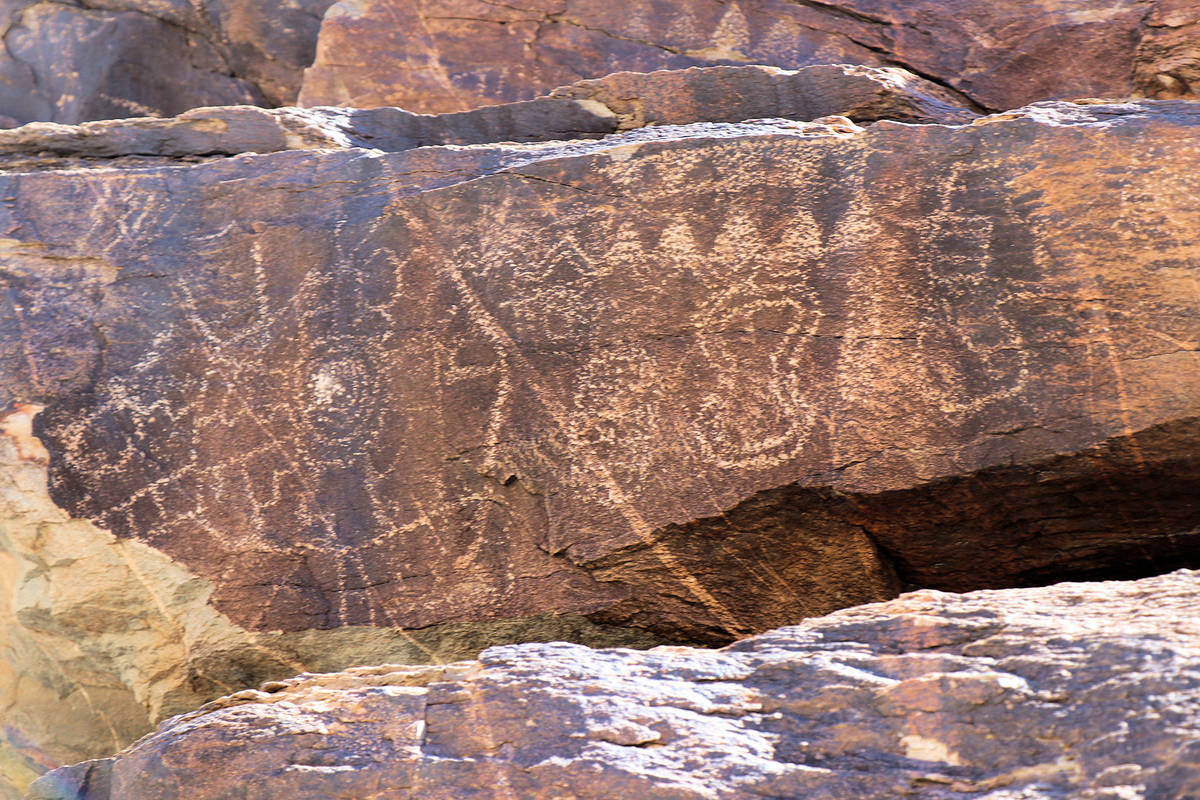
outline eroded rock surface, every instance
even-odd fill
[[[421,115],[398,109],[287,108],[270,110],[246,106],[193,109],[174,118],[141,118],[99,121],[70,126],[53,123],[34,123],[0,133],[0,169],[11,171],[56,170],[87,166],[144,167],[171,161],[195,162],[244,153],[265,153],[291,149],[334,149],[356,147],[395,151],[431,146],[601,138],[605,134],[647,126],[707,121],[734,122],[757,118],[808,120],[840,115],[855,123],[887,119],[912,122],[961,123],[977,117],[942,89],[903,70],[840,66],[816,66],[793,71],[767,67],[716,67],[649,73],[620,73],[559,88],[552,95],[534,100],[444,115]]]
[[[438,624],[413,631],[381,626],[278,632],[245,630],[208,604],[213,585],[155,549],[68,516],[46,496],[46,450],[31,432],[36,406],[22,401],[0,415],[0,543],[6,568],[0,581],[0,692],[4,736],[0,738],[0,797],[20,797],[26,784],[47,768],[112,753],[165,717],[194,707],[220,694],[300,671],[391,661],[420,663],[473,656],[489,644],[564,638],[594,644],[654,645],[661,639],[643,630],[595,623],[578,614],[549,612],[529,616]],[[221,159],[236,153],[370,146],[394,151],[435,144],[593,136],[636,125],[714,115],[724,117],[847,114],[862,121],[884,113],[952,122],[965,112],[940,102],[937,90],[897,71],[816,67],[796,72],[738,67],[646,76],[622,75],[564,90],[565,96],[438,117],[419,116],[398,110],[212,108],[193,111],[172,119],[133,119],[69,126],[40,122],[0,133],[0,167],[9,171],[162,166]],[[2,379],[36,382],[8,389],[23,397],[55,397],[87,383],[100,330],[94,316],[110,284],[120,281],[121,270],[94,259],[63,259],[45,246],[9,241],[3,245],[3,284],[11,301],[2,314],[9,343]],[[637,106],[640,121],[624,113],[629,101],[602,94],[615,82],[647,93]],[[727,103],[695,102],[731,85],[746,91]],[[25,302],[31,279],[40,283],[36,302]],[[457,170],[473,169],[465,155]],[[591,99],[598,94],[616,110]]]
[[[646,646],[663,640],[719,643],[846,606],[893,597],[905,582],[947,589],[1038,583],[1064,576],[1141,575],[1196,561],[1200,515],[1200,314],[1196,302],[1200,112],[1192,103],[1044,104],[962,125],[778,120],[671,125],[704,99],[635,104],[623,89],[649,79],[618,74],[539,102],[615,126],[661,123],[601,140],[413,147],[391,126],[399,152],[355,148],[356,114],[211,109],[179,119],[48,130],[66,155],[1,175],[0,384],[47,446],[54,503],[43,493],[46,465],[24,428],[5,453],[16,472],[4,491],[7,682],[23,681],[0,756],[27,771],[107,752],[159,719],[218,693],[296,671],[372,661],[457,659],[488,643],[544,637]],[[193,121],[226,123],[230,152],[256,137],[291,150],[186,163]],[[112,142],[145,135],[168,166],[110,170]],[[716,69],[683,86],[766,76],[787,101],[788,72]],[[38,138],[28,129],[6,133],[17,157]],[[62,718],[89,720],[78,741],[62,739]],[[510,126],[521,115],[498,110],[479,118]]]
[[[5,46],[0,56],[0,111],[9,125],[38,120],[72,123],[95,119],[178,114],[193,107],[242,103],[280,105],[295,102],[302,70],[311,64],[320,18],[331,0],[48,0],[3,0],[0,4],[0,30]]]
[[[677,800],[758,800],[763,797],[824,799],[912,797],[925,799],[1060,800],[1191,799],[1200,794],[1200,625],[1194,611],[1200,596],[1200,574],[1182,571],[1138,582],[1079,584],[955,595],[923,590],[888,603],[847,610],[711,651],[679,647],[598,651],[566,644],[508,646],[486,651],[478,661],[431,668],[381,667],[327,675],[304,675],[230,697],[168,722],[114,759],[58,771],[37,784],[32,800],[218,800],[419,798],[423,800],[644,797]],[[83,782],[93,790],[72,793]]]
[[[570,612],[683,640],[718,641],[895,593],[901,580],[955,589],[1117,569],[1144,553],[1143,570],[1196,555],[1196,429],[1200,406],[1200,315],[1194,303],[1198,110],[1185,102],[1104,106],[1047,105],[962,126],[779,122],[649,128],[594,142],[251,155],[180,169],[8,174],[6,392],[46,402],[39,431],[50,450],[52,496],[73,515],[158,549],[214,585],[214,605],[244,628],[298,630],[356,625],[414,628],[459,621]]]
[[[0,778],[0,798],[19,798],[36,776],[62,764],[112,754],[169,716],[194,709],[215,697],[306,670],[335,670],[361,664],[442,662],[471,657],[490,644],[565,639],[602,645],[651,646],[659,640],[627,630],[596,625],[577,615],[559,615],[440,626],[411,632],[375,627],[347,627],[332,631],[256,632],[241,629],[207,603],[212,586],[156,550],[138,542],[119,539],[84,520],[71,519],[47,497],[46,452],[30,429],[36,406],[22,405],[0,414]]]
[[[643,71],[711,64],[760,63],[792,68],[813,64],[844,63],[904,67],[965,95],[986,109],[1003,110],[1044,99],[1101,96],[1196,97],[1200,87],[1200,5],[1194,0],[1108,0],[1083,4],[1058,0],[922,0],[913,3],[888,0],[708,0],[607,2],[603,0],[522,0],[505,4],[483,0],[343,0],[329,8],[322,25],[315,64],[306,71],[300,101],[302,105],[401,106],[415,111],[442,112],[534,97],[557,86],[618,70]]]

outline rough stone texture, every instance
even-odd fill
[[[444,115],[419,115],[399,109],[290,108],[269,110],[248,106],[194,109],[175,118],[107,120],[68,126],[55,123],[34,123],[0,133],[0,170],[27,171],[87,166],[146,167],[168,160],[196,161],[244,153],[264,153],[292,149],[328,149],[359,147],[396,151],[428,146],[591,138],[653,124],[682,124],[703,121],[737,122],[762,117],[808,120],[839,115],[857,123],[885,119],[915,122],[963,123],[977,117],[940,88],[902,70],[839,66],[819,66],[790,71],[767,67],[712,67],[644,74],[621,73],[560,88],[550,97]]]
[[[895,593],[899,580],[950,589],[1031,583],[1056,575],[1151,570],[1196,557],[1200,314],[1195,303],[1199,110],[1187,103],[1040,107],[963,126],[780,122],[647,128],[598,142],[245,156],[183,169],[10,174],[4,180],[8,299],[2,336],[7,396],[48,403],[38,422],[51,456],[52,497],[73,515],[154,547],[214,584],[214,606],[248,630],[426,625],[569,612],[678,639],[716,642]]]
[[[554,90],[550,96],[600,104],[618,117],[621,131],[651,125],[680,125],[699,121],[736,122],[769,116],[809,121],[838,114],[857,122],[880,121],[964,123],[977,117],[956,94],[901,69],[822,64],[790,71],[771,67],[729,66],[656,71],[651,73],[621,72],[597,79],[582,81]]]
[[[329,8],[322,25],[315,64],[306,71],[300,101],[302,105],[401,106],[415,111],[442,112],[533,97],[556,86],[618,70],[642,71],[719,63],[759,63],[791,68],[840,62],[904,67],[965,94],[986,109],[1003,110],[1043,99],[1094,96],[1196,97],[1200,87],[1200,5],[1196,0],[1109,0],[1081,3],[1076,0],[768,0],[629,0],[522,0],[500,3],[489,0],[343,0]]]
[[[526,798],[718,800],[890,798],[1020,800],[1191,800],[1200,792],[1200,575],[1184,571],[1131,583],[1063,584],[1047,588],[951,595],[925,590],[885,603],[840,612],[713,651],[684,648],[597,651],[566,644],[508,646],[489,650],[478,661],[431,668],[381,667],[327,675],[306,675],[235,695],[172,720],[113,759],[59,771],[38,783],[31,800],[267,800],[271,798],[473,800]]]
[[[653,637],[596,625],[579,616],[561,615],[440,626],[413,632],[367,627],[289,633],[245,631],[207,604],[213,586],[139,541],[121,540],[83,520],[72,520],[47,496],[46,453],[30,430],[35,407],[26,404],[0,416],[0,798],[18,798],[39,774],[62,764],[112,754],[170,715],[192,710],[215,697],[306,670],[335,670],[355,665],[392,662],[425,663],[472,657],[490,644],[561,639],[611,645],[650,646],[659,642]]]
[[[12,124],[41,120],[69,123],[113,117],[174,115],[197,106],[244,103],[278,105],[295,102],[302,69],[311,63],[319,20],[331,0],[63,0],[0,0],[0,31],[5,47],[0,53],[0,114]]]
[[[1200,109],[1182,101],[1113,105],[1044,104],[960,126],[776,120],[643,128],[598,141],[431,147],[388,153],[345,147],[216,158],[206,164],[127,170],[77,168],[0,175],[0,395],[21,403],[6,420],[2,580],[0,698],[20,697],[25,710],[6,708],[1,759],[26,777],[61,761],[103,755],[158,719],[221,692],[294,671],[382,660],[441,660],[499,640],[567,637],[595,643],[716,642],[896,593],[904,582],[954,590],[1042,582],[1064,575],[1139,575],[1196,561],[1200,518],[1200,313],[1196,300]],[[621,125],[675,118],[694,101],[645,108],[608,99],[643,78],[616,76],[554,100]],[[60,131],[67,152],[130,129],[169,152],[177,120]],[[302,112],[198,111],[276,134]],[[32,424],[48,447],[54,503],[44,494],[45,466],[26,429],[35,403],[48,406]],[[62,718],[90,725],[77,741],[63,740]]]
[[[473,656],[490,644],[563,638],[595,644],[653,645],[662,640],[644,631],[598,624],[574,613],[539,613],[526,617],[448,622],[409,632],[393,628],[346,626],[324,631],[247,631],[207,604],[214,586],[161,552],[66,515],[46,495],[48,453],[32,433],[32,418],[39,407],[22,401],[0,416],[0,663],[0,798],[20,797],[26,784],[47,768],[114,752],[167,716],[195,707],[215,696],[300,671],[398,660],[416,663]],[[623,75],[579,87],[579,100],[559,97],[438,117],[419,116],[398,110],[213,108],[191,111],[174,119],[137,119],[68,126],[40,122],[0,133],[0,167],[11,171],[150,166],[219,159],[228,154],[293,149],[333,149],[367,145],[398,151],[435,143],[593,136],[630,126],[632,120],[590,99],[615,81],[647,91],[638,108],[642,118],[682,120],[703,114],[783,116],[843,112],[864,120],[885,112],[948,121],[964,113],[939,101],[936,89],[894,71],[818,67],[793,73],[757,68],[721,68],[650,76]],[[2,381],[37,375],[37,396],[52,397],[87,379],[95,303],[122,273],[96,260],[64,261],[45,247],[3,244],[3,288],[20,294],[27,275],[54,283],[32,304],[11,301],[0,315],[24,350],[0,370]],[[732,84],[746,89],[743,99],[689,107],[681,102]],[[79,300],[86,306],[69,320],[57,315]],[[673,95],[654,87],[666,82]]]

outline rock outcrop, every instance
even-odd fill
[[[53,170],[3,175],[6,303],[0,326],[5,394],[46,407],[34,425],[49,451],[52,494],[73,521],[36,492],[43,466],[29,460],[9,518],[15,635],[37,637],[11,678],[48,687],[15,695],[40,709],[99,702],[128,716],[97,749],[214,693],[318,663],[442,658],[500,638],[575,638],[592,643],[721,642],[838,608],[893,596],[905,582],[954,590],[1042,582],[1064,575],[1143,574],[1195,559],[1200,477],[1200,314],[1194,302],[1198,111],[1185,102],[1041,106],[960,126],[778,121],[652,127],[593,141],[418,148],[390,154],[354,148],[245,155],[182,168]],[[23,757],[43,752],[53,716],[25,714]],[[152,615],[145,646],[131,647],[126,628],[144,629]],[[167,642],[176,652],[164,662],[147,654]],[[85,746],[59,743],[50,763]]]
[[[139,118],[97,121],[71,126],[54,123],[33,123],[0,133],[0,171],[19,172],[93,166],[138,167],[197,162],[246,153],[265,153],[299,149],[369,148],[393,152],[429,146],[586,139],[651,125],[742,121],[757,118],[808,120],[841,115],[854,122],[886,120],[948,124],[968,122],[978,117],[941,88],[903,70],[829,65],[792,70],[753,66],[697,68],[646,74],[620,73],[561,87],[545,98],[442,115],[420,115],[400,109],[286,108],[269,110],[251,106],[198,108],[172,118]]]
[[[214,586],[158,550],[69,517],[46,496],[48,453],[32,432],[33,399],[55,397],[89,381],[87,352],[99,333],[91,307],[123,273],[96,260],[59,259],[50,248],[8,240],[4,245],[2,280],[8,302],[0,314],[6,347],[0,379],[13,406],[0,416],[0,700],[4,734],[0,744],[0,797],[20,797],[23,786],[47,768],[111,753],[171,714],[191,709],[219,694],[308,670],[333,670],[360,663],[443,661],[472,656],[493,643],[565,639],[603,645],[649,646],[662,641],[648,632],[599,624],[577,614],[543,613],[525,617],[454,622],[412,631],[376,626],[343,626],[333,630],[248,631],[208,604]],[[182,166],[241,153],[374,147],[400,151],[424,145],[595,136],[640,124],[606,87],[638,85],[648,91],[637,109],[642,121],[690,121],[706,117],[850,115],[861,121],[885,116],[947,122],[963,119],[964,110],[944,105],[936,88],[896,71],[821,67],[792,72],[738,67],[649,76],[621,75],[562,90],[559,97],[438,117],[425,117],[396,110],[266,110],[250,107],[198,109],[174,119],[136,119],[75,125],[33,124],[0,133],[0,169],[13,172]],[[35,302],[25,302],[31,279],[42,283]],[[717,93],[734,86],[740,95],[721,101]],[[79,314],[62,312],[83,297]],[[659,81],[673,88],[671,94],[653,88]]]
[[[173,119],[26,127],[0,135],[0,398],[13,402],[1,438],[1,688],[7,741],[0,758],[26,776],[64,761],[107,754],[164,716],[260,681],[370,661],[446,661],[498,642],[568,638],[594,645],[717,644],[847,606],[892,598],[907,584],[954,590],[1044,583],[1066,577],[1140,576],[1200,561],[1200,309],[1196,304],[1200,107],[1183,101],[1039,105],[978,119],[939,88],[895,70],[723,68],[581,81],[541,100],[435,118],[400,111],[204,109]]]
[[[303,69],[311,64],[320,18],[332,0],[3,0],[0,4],[0,32],[5,46],[0,53],[0,113],[10,125],[38,120],[70,123],[114,117],[174,115],[197,106],[244,103],[278,105],[295,102]]]
[[[37,431],[49,449],[52,497],[74,516],[154,547],[214,584],[214,606],[246,629],[295,631],[357,625],[409,627],[565,612],[682,640],[716,642],[895,593],[902,582],[956,590],[1121,569],[1149,571],[1195,553],[1200,313],[1194,302],[1195,152],[1200,116],[1190,103],[1125,104],[1040,106],[958,127],[777,121],[648,128],[590,142],[415,149],[390,155],[357,149],[244,156],[182,169],[55,171],[6,175],[7,395],[46,405]]]
[[[491,103],[528,99],[563,84],[617,70],[643,71],[711,64],[760,63],[789,68],[837,62],[904,67],[965,95],[985,109],[1002,110],[1041,100],[1101,96],[1196,97],[1200,87],[1200,4],[1193,0],[1113,0],[1084,4],[1054,0],[922,0],[918,2],[881,2],[877,0],[704,0],[607,2],[603,0],[524,0],[508,4],[481,0],[342,0],[328,10],[321,28],[315,64],[306,72],[299,102],[304,105],[400,106],[419,112],[449,112]]]
[[[62,764],[111,754],[146,732],[165,717],[194,709],[216,696],[308,670],[335,670],[361,664],[438,662],[470,657],[491,644],[562,639],[600,644],[647,647],[658,642],[654,637],[597,625],[577,615],[556,615],[452,625],[409,632],[375,627],[346,627],[335,631],[255,632],[240,628],[208,604],[213,587],[161,553],[139,542],[119,539],[83,520],[72,520],[47,497],[45,454],[29,430],[33,407],[19,407],[4,414],[0,423],[0,721],[0,798],[18,798],[37,775]]]
[[[711,651],[679,647],[598,651],[566,644],[508,646],[487,651],[476,661],[433,667],[380,667],[271,683],[171,720],[115,758],[58,771],[37,782],[32,800],[216,800],[420,798],[424,800],[647,797],[677,800],[758,800],[763,797],[824,799],[910,797],[932,800],[972,798],[1050,800],[1058,798],[1188,800],[1200,794],[1200,622],[1193,611],[1200,600],[1200,574],[1183,571],[1132,583],[1062,584],[1047,588],[952,595],[923,590],[888,603],[848,610]]]

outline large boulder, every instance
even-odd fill
[[[0,33],[6,46],[0,52],[0,114],[9,125],[37,120],[71,123],[101,118],[174,115],[196,106],[244,103],[277,105],[295,102],[303,69],[311,64],[320,17],[332,0],[71,0],[0,0]]]
[[[6,419],[12,480],[0,485],[5,529],[4,691],[23,682],[3,757],[34,770],[108,751],[159,719],[217,694],[297,671],[384,660],[447,660],[499,641],[568,638],[594,644],[717,643],[850,605],[892,597],[907,583],[952,590],[1046,582],[1065,575],[1143,574],[1195,561],[1200,454],[1200,311],[1195,304],[1199,112],[1191,103],[1046,104],[961,125],[877,122],[864,128],[842,114],[861,111],[791,97],[798,73],[717,70],[695,80],[767,80],[780,103],[716,109],[776,119],[643,127],[599,139],[537,142],[536,119],[570,119],[582,136],[650,122],[691,121],[704,101],[637,105],[625,91],[648,80],[630,75],[573,88],[539,104],[431,122],[400,113],[201,111],[185,119],[45,130],[60,155],[42,156],[29,129],[1,137],[14,161],[0,195],[0,391],[17,405]],[[525,143],[415,146],[479,132],[525,132]],[[364,131],[386,132],[396,152],[362,148]],[[788,108],[829,115],[816,122],[777,118]],[[119,141],[141,142],[143,160],[124,162]],[[938,109],[891,93],[890,107]],[[216,149],[195,144],[207,125]]]
[[[478,661],[435,667],[380,667],[327,675],[306,675],[235,695],[169,722],[115,758],[60,770],[37,783],[30,800],[318,800],[359,800],[370,797],[463,800],[659,798],[674,800],[759,800],[764,797],[827,800],[910,797],[926,800],[1057,800],[1061,798],[1187,800],[1200,796],[1200,625],[1193,610],[1200,599],[1200,575],[1184,571],[1133,583],[1063,584],[1048,588],[952,595],[924,591],[771,632],[719,651],[673,648],[598,651],[567,644],[509,646],[486,651]]]
[[[837,62],[904,67],[965,95],[986,109],[1003,110],[1043,99],[1094,96],[1196,97],[1200,87],[1200,4],[1193,0],[1109,0],[1084,4],[1054,0],[833,0],[733,0],[724,3],[707,0],[528,0],[515,4],[484,0],[342,0],[329,8],[320,31],[315,64],[306,71],[299,102],[305,105],[397,106],[433,113],[530,98],[562,84],[618,70],[642,71],[710,64],[760,63],[788,67]]]

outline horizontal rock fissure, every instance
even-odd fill
[[[174,118],[138,118],[85,123],[74,127],[42,122],[0,132],[0,172],[19,172],[105,167],[143,168],[202,162],[245,154],[300,150],[363,148],[394,152],[434,146],[597,139],[617,132],[653,126],[775,118],[805,121],[838,115],[862,123],[885,119],[913,122],[966,123],[977,116],[957,94],[898,70],[844,66],[812,66],[793,71],[762,67],[711,67],[643,73],[620,73],[572,84],[534,100],[437,115],[416,114],[400,109],[283,108],[270,110],[245,106],[194,109]]]
[[[747,626],[741,630],[725,630],[711,615],[701,612],[682,586],[672,596],[676,605],[691,608],[691,626],[683,620],[690,615],[664,601],[660,620],[646,608],[609,610],[594,616],[598,621],[636,623],[681,643],[723,645],[742,635],[788,624],[859,602],[870,572],[894,578],[893,590],[927,588],[956,592],[1039,586],[1065,581],[1134,579],[1200,566],[1200,418],[1189,418],[1114,438],[1085,451],[1013,467],[995,467],[966,475],[932,481],[911,489],[869,494],[839,491],[835,486],[792,485],[763,491],[719,515],[655,531],[655,546],[669,553]],[[636,576],[665,580],[653,548],[638,545],[586,565],[604,579],[629,581],[640,598],[651,592]],[[831,560],[857,558],[864,567],[861,584],[832,582],[827,570]],[[821,573],[824,584],[811,579]]]

